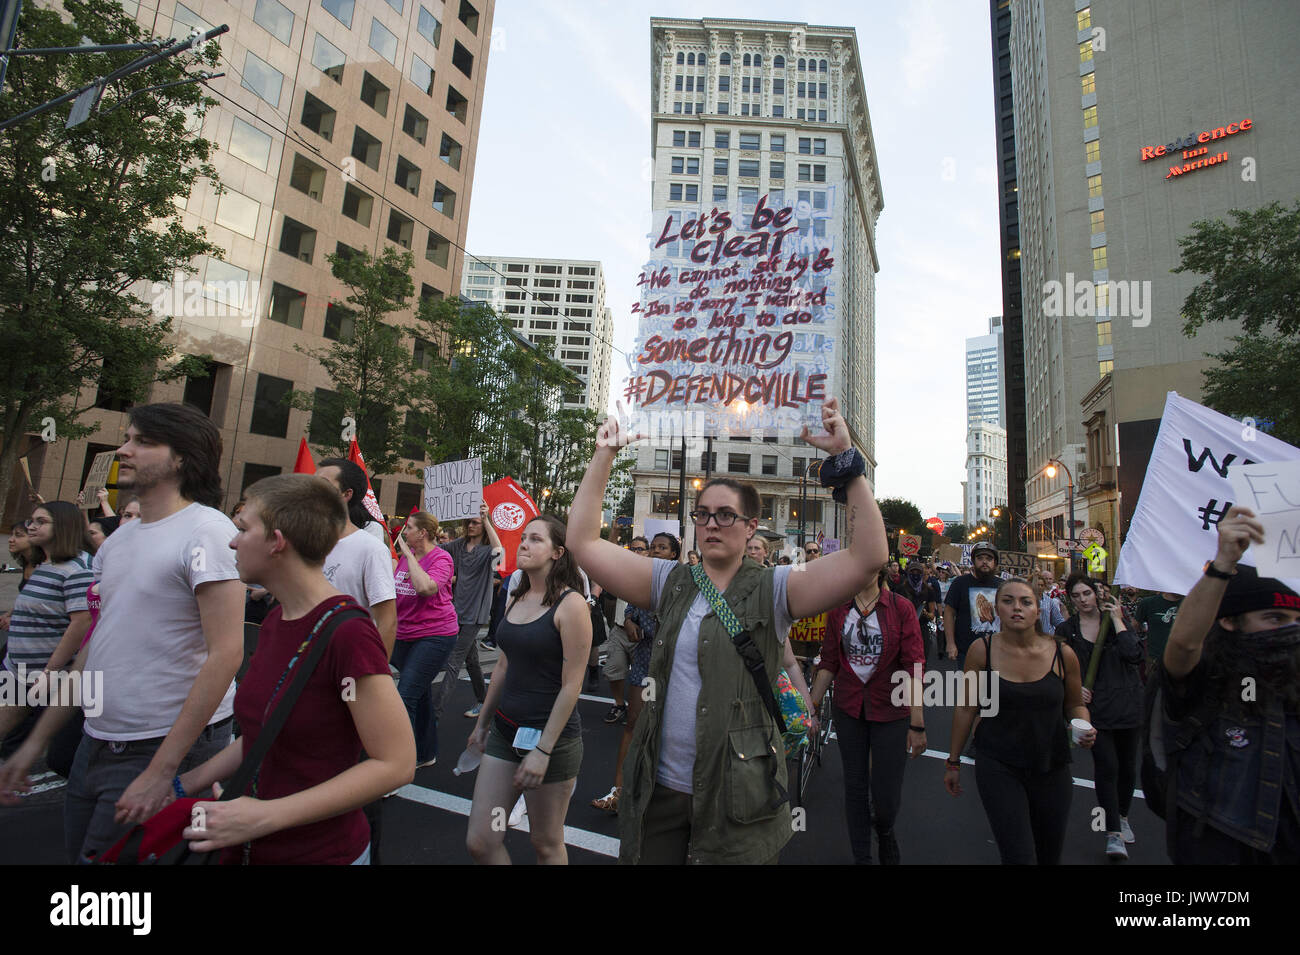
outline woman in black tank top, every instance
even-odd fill
[[[510,864],[504,844],[506,826],[503,818],[523,792],[528,811],[530,834],[540,864],[567,864],[563,832],[564,821],[582,757],[581,728],[576,710],[591,642],[591,617],[576,566],[564,544],[566,528],[550,515],[533,519],[525,528],[516,559],[524,577],[510,596],[495,636],[501,653],[467,750],[484,754],[478,771],[468,828],[467,847],[476,862]]]
[[[1000,584],[994,602],[1002,630],[972,645],[966,657],[966,673],[978,675],[983,712],[976,733],[976,783],[1004,864],[1059,864],[1073,786],[1066,719],[1090,719],[1082,698],[1079,663],[1072,649],[1038,632],[1038,604],[1029,583],[1013,578]],[[952,754],[961,753],[980,705],[976,702],[954,709]],[[961,794],[959,757],[949,755],[943,784],[954,797]],[[1091,729],[1079,740],[1082,746],[1091,747],[1097,731]]]

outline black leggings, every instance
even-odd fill
[[[838,746],[843,764],[846,816],[855,863],[866,864],[871,861],[871,830],[873,822],[878,830],[892,830],[900,806],[904,772],[908,755],[906,742],[909,720],[905,718],[886,722],[869,721],[855,718],[836,708],[834,716]]]
[[[1120,832],[1119,817],[1128,817],[1136,782],[1140,728],[1124,729],[1098,729],[1096,740],[1092,749],[1097,800],[1104,813],[1105,832]]]
[[[977,787],[1004,865],[1058,865],[1062,854],[1073,784],[1069,763],[1047,773],[1035,773],[1012,767],[977,751],[975,771]]]

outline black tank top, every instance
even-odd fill
[[[553,617],[559,605],[573,589],[564,592],[548,610],[535,620],[522,624],[511,623],[503,614],[496,633],[496,642],[508,659],[504,689],[497,710],[497,720],[506,724],[499,727],[508,740],[514,738],[514,729],[520,726],[543,730],[550,717],[555,701],[562,687],[563,645]],[[581,725],[576,705],[561,733],[562,739],[581,735]]]
[[[1029,683],[1016,683],[998,676],[998,714],[993,717],[981,717],[975,734],[976,760],[986,755],[1007,765],[1037,773],[1049,772],[1070,762],[1068,735],[1063,714],[1065,695],[1064,665],[1058,640],[1050,671],[1040,680]],[[991,636],[983,637],[986,653],[985,675],[992,685]]]

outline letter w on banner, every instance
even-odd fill
[[[1245,464],[1300,461],[1299,449],[1170,391],[1129,531],[1121,549],[1114,582],[1149,590],[1186,594],[1202,574],[1203,563],[1217,551],[1217,523],[1234,503],[1250,507],[1249,501],[1238,501],[1229,477],[1231,468]],[[1300,578],[1286,578],[1291,587],[1300,587]],[[1250,550],[1241,563],[1255,564]]]
[[[358,465],[366,475],[367,488],[363,504],[368,513],[376,520],[383,523],[383,515],[378,505],[376,497],[371,486],[368,472],[357,442],[355,436],[351,441],[348,454],[349,460]]]
[[[504,551],[504,559],[500,571],[507,577],[516,569],[516,555],[525,525],[540,514],[533,500],[512,478],[505,477],[483,488],[483,498],[489,509],[489,519],[501,540]]]

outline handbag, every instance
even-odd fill
[[[784,669],[780,670],[775,683],[768,677],[761,650],[755,645],[749,633],[743,629],[733,610],[724,600],[700,564],[691,565],[691,574],[700,592],[704,594],[715,614],[725,627],[754,682],[757,692],[780,729],[787,759],[792,758],[801,746],[805,745],[810,727],[810,719],[803,696],[793,685]]]
[[[367,612],[348,598],[340,601],[323,614],[291,659],[272,693],[272,699],[306,649],[307,653],[296,670],[293,681],[265,724],[254,745],[226,786],[220,798],[226,800],[239,798],[252,784],[256,792],[256,780],[261,764],[286,721],[338,627],[349,619],[370,618]],[[202,812],[199,804],[215,800],[205,797],[179,798],[136,826],[114,845],[92,860],[96,864],[113,865],[202,865],[211,863],[223,850],[202,853],[192,851],[182,834]],[[245,845],[245,861],[250,847]]]

